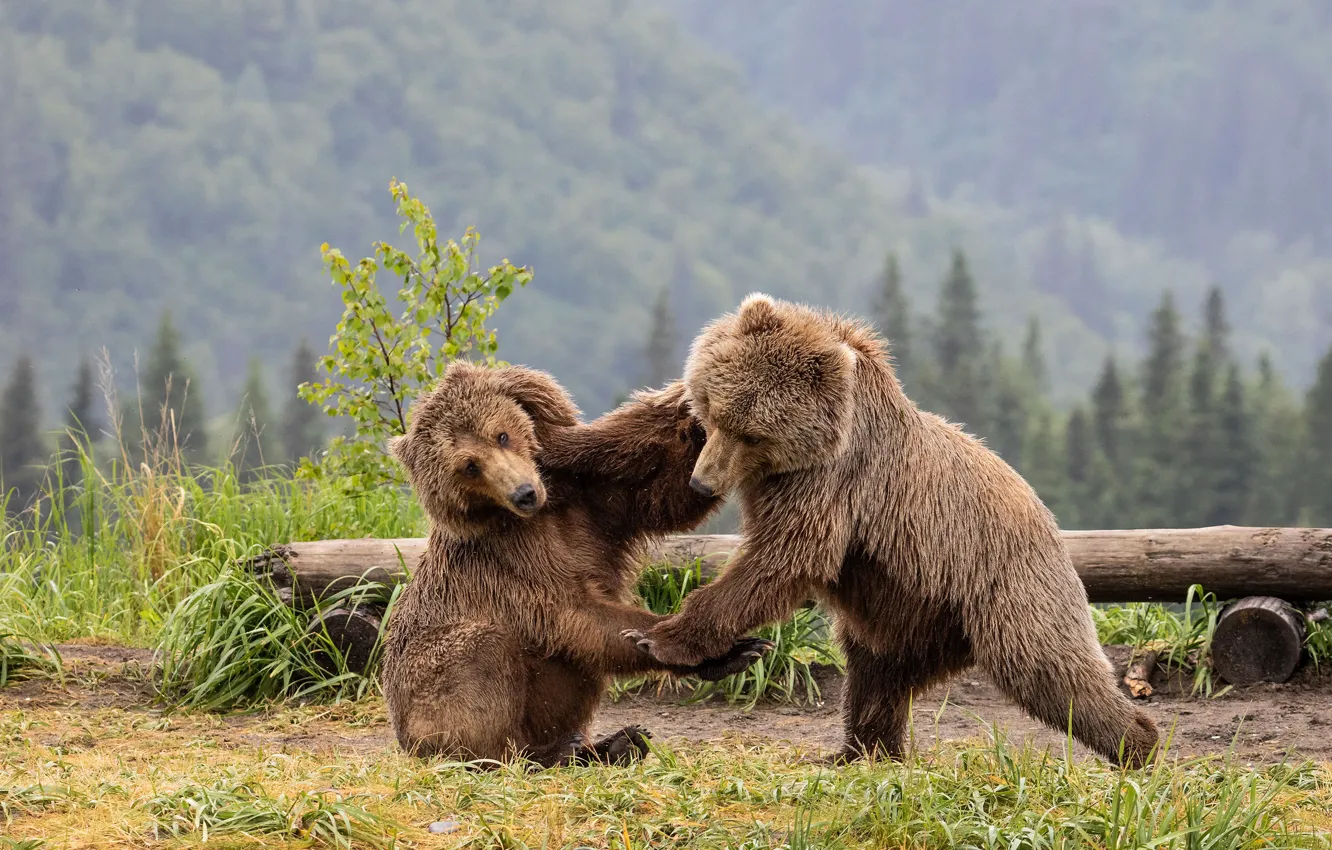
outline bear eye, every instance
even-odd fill
[[[502,432],[498,435],[497,440],[498,444],[502,447],[507,446],[509,441],[509,437],[507,433]]]
[[[745,435],[742,439],[745,445],[753,447],[758,445],[763,441],[760,437],[752,435]]]
[[[473,478],[477,477],[480,473],[480,467],[473,461],[469,461],[464,470],[464,474],[468,477]]]

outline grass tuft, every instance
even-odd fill
[[[719,696],[728,702],[751,708],[763,700],[813,703],[819,699],[820,693],[815,674],[819,667],[831,667],[839,671],[844,670],[844,661],[829,637],[829,622],[821,612],[813,608],[802,608],[790,620],[760,629],[758,634],[774,643],[773,649],[747,670],[719,682],[686,681],[683,685],[693,702]],[[644,605],[657,614],[677,613],[684,598],[704,583],[700,561],[685,568],[657,566],[644,571],[637,588],[637,595]],[[639,692],[654,684],[659,691],[667,686],[668,680],[660,676],[643,675],[619,680],[612,685],[612,699]]]
[[[344,653],[326,629],[311,627],[322,611],[341,606],[352,608],[382,601],[391,606],[401,588],[366,581],[331,595],[312,609],[299,609],[284,603],[271,586],[240,568],[232,568],[185,598],[164,624],[158,650],[161,695],[181,708],[215,711],[284,699],[327,702],[359,699],[376,687],[375,681],[384,626],[367,670],[349,670]]]
[[[334,792],[302,792],[269,797],[261,786],[224,782],[206,786],[188,786],[150,797],[142,805],[152,818],[154,837],[196,835],[201,842],[208,842],[210,835],[240,834],[251,838],[268,837],[303,840],[317,846],[349,850],[353,847],[389,848],[397,846],[398,825],[367,810]]]

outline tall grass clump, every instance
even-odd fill
[[[85,441],[74,441],[71,459],[80,471],[77,482],[64,478],[68,463],[55,463],[34,506],[20,516],[0,516],[0,629],[48,643],[94,637],[133,646],[152,646],[171,612],[194,592],[218,580],[228,568],[278,542],[369,536],[396,537],[422,533],[425,519],[405,489],[380,488],[351,496],[326,481],[289,478],[275,467],[266,478],[243,483],[232,466],[186,466],[177,448],[150,444],[140,459],[122,446],[110,458],[98,458]]]
[[[48,678],[58,677],[63,671],[62,659],[57,648],[51,645],[36,645],[21,635],[0,631],[0,688],[14,681],[39,677]],[[0,592],[4,592],[5,583],[0,581]]]
[[[374,689],[387,616],[381,617],[381,629],[366,669],[350,669],[341,645],[321,626],[320,613],[337,607],[390,609],[402,587],[365,581],[326,597],[310,609],[288,605],[269,584],[241,568],[229,568],[208,584],[194,591],[174,610],[164,625],[158,649],[161,694],[173,705],[194,710],[215,711],[285,699],[304,701],[335,701],[360,698]]]
[[[730,703],[752,707],[762,700],[790,702],[815,702],[821,697],[815,674],[819,667],[830,667],[842,672],[845,663],[831,639],[828,619],[818,608],[801,608],[788,620],[762,628],[758,634],[774,643],[772,650],[746,670],[719,682],[689,682],[691,700],[703,700],[718,695]],[[637,587],[637,595],[642,603],[656,614],[678,613],[685,596],[704,583],[701,563],[696,561],[688,567],[654,566],[643,573]],[[613,697],[641,691],[652,681],[665,682],[660,677],[638,676],[617,681],[612,690]]]

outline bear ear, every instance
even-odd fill
[[[498,390],[518,403],[534,421],[554,425],[569,426],[578,424],[579,411],[563,388],[547,373],[523,367],[508,366],[491,369],[493,379]]]
[[[756,291],[747,296],[742,302],[738,310],[739,330],[741,334],[758,334],[770,332],[777,329],[781,323],[775,301],[765,294]]]
[[[848,344],[841,343],[820,353],[815,360],[816,365],[811,376],[816,383],[824,384],[840,382],[851,379],[854,375],[858,359],[857,353]]]
[[[403,435],[389,437],[387,445],[390,455],[405,467],[408,466],[409,448],[409,442],[407,436]]]

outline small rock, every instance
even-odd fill
[[[431,823],[428,828],[429,832],[435,834],[449,834],[457,831],[462,827],[456,820],[445,820]]]

